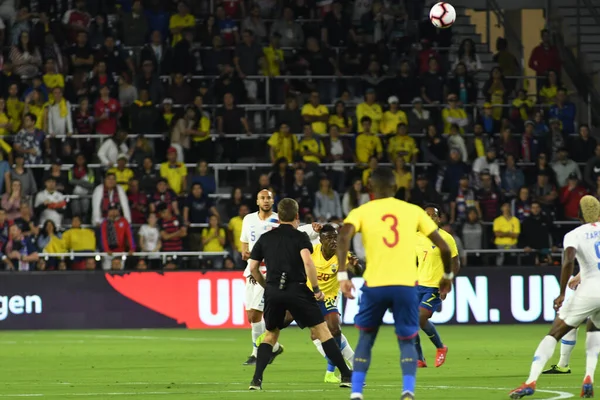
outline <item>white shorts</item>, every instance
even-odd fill
[[[600,327],[600,297],[587,295],[581,291],[576,290],[565,302],[560,309],[558,315],[567,325],[576,328],[578,327],[589,317],[592,322],[595,326]]]
[[[263,312],[264,308],[264,288],[258,284],[254,284],[250,283],[248,278],[246,278],[245,306],[245,311],[251,310],[255,310]]]

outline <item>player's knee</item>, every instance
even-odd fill
[[[337,336],[341,336],[341,329],[339,325],[337,324],[331,324],[333,325],[328,325],[328,328],[332,336],[337,337]]]
[[[328,340],[332,338],[332,336],[326,324],[324,322],[311,328],[311,333],[318,339],[322,342],[326,342]]]
[[[565,323],[566,322],[559,318],[557,318],[552,326],[550,331],[548,335],[553,337],[558,341],[564,337],[569,331],[573,329],[574,328],[570,326]]]
[[[247,312],[247,316],[249,323],[257,323],[261,322],[262,318],[262,312],[261,312],[257,310],[248,310]]]
[[[420,328],[423,329],[425,328],[430,317],[429,313],[425,310],[421,309],[419,320]]]

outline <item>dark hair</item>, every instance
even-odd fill
[[[337,230],[335,226],[331,224],[327,224],[323,225],[319,233],[322,234],[330,233],[333,232],[337,232]]]
[[[382,189],[395,189],[396,185],[396,181],[394,173],[392,169],[387,167],[377,167],[372,173],[370,179],[371,179],[371,183],[373,187],[378,187]]]
[[[23,118],[29,118],[33,121],[34,125],[37,121],[37,116],[35,114],[31,113],[28,113],[24,115]]]
[[[472,39],[466,38],[461,43],[458,50],[458,59],[461,60],[465,54],[465,44],[468,42],[472,43],[471,44],[471,54],[469,58],[474,61],[476,58],[476,48],[475,44]]]
[[[424,204],[426,205],[422,208],[425,210],[428,208],[431,208],[435,210],[436,216],[438,216],[438,218],[441,214],[441,209],[439,206],[439,205],[432,203],[427,203],[429,204]]]
[[[352,209],[356,208],[359,204],[358,205],[359,200],[359,196],[358,195],[354,189],[354,185],[357,181],[361,183],[362,186],[362,181],[360,178],[356,178],[352,181],[352,185],[348,192],[349,200],[349,204],[351,208]],[[360,194],[364,193],[364,188],[362,188]]]
[[[498,51],[505,50],[508,46],[508,41],[504,38],[502,37],[498,37],[496,41],[496,50]]]
[[[156,207],[156,213],[160,213],[169,209],[167,205],[164,203],[159,203]]]
[[[557,92],[563,90],[567,91],[566,90],[562,85],[560,78],[560,77],[557,71],[553,69],[549,69],[546,73],[546,79],[543,85],[545,87],[549,87],[550,82],[549,77],[550,73],[552,72],[555,74],[556,78],[556,82]]]
[[[294,199],[288,198],[283,198],[279,203],[277,207],[277,212],[280,222],[293,222],[296,218],[298,214],[299,210],[298,203]]]
[[[32,56],[36,49],[32,39],[31,37],[31,33],[28,31],[22,31],[19,36],[18,40],[17,47],[21,53],[25,52],[29,52]],[[29,36],[29,41],[26,50],[23,46],[22,41],[22,37],[26,32]]]
[[[111,176],[115,178],[116,180],[116,174],[113,172],[107,172],[105,175],[105,179]]]
[[[43,225],[42,234],[45,238],[46,237],[48,236],[47,232],[47,228],[48,224],[52,225],[55,234],[58,233],[56,225],[53,220],[49,219],[47,219],[44,223]]]
[[[372,119],[371,118],[367,116],[363,116],[360,121],[361,124],[365,123],[363,122],[367,122],[371,123],[372,121]]]

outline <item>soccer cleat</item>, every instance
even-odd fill
[[[553,365],[548,369],[544,371],[543,370],[543,374],[570,374],[571,370],[569,366],[563,367],[561,367],[557,365]]]
[[[415,398],[414,393],[407,391],[405,392],[403,392],[400,399],[403,400],[414,400]]]
[[[353,393],[355,394],[351,394],[350,400],[362,400],[364,399],[362,394],[358,393]]]
[[[351,379],[351,375],[346,377],[341,377],[341,381],[339,385],[339,387],[344,388],[351,388],[352,384]]]
[[[537,383],[533,382],[529,384],[523,383],[519,388],[515,389],[509,393],[510,398],[513,399],[520,399],[526,396],[530,396],[534,394],[535,392],[536,384]]]
[[[247,359],[247,361],[242,364],[247,366],[251,365],[255,365],[257,360],[256,356],[252,355]]]
[[[262,390],[262,380],[258,379],[253,379],[251,383],[250,382],[249,390]]]
[[[438,349],[437,348],[435,365],[436,368],[441,366],[445,363],[448,350],[447,346],[442,347],[444,348]]]
[[[417,368],[427,368],[427,365],[425,361],[423,360],[418,360],[417,363]]]
[[[266,336],[266,332],[265,332],[258,337],[255,342],[255,346],[258,348],[263,341]]]
[[[592,380],[590,376],[587,376],[584,380],[583,382],[581,394],[580,398],[593,398],[594,396],[593,384]]]
[[[335,373],[336,372],[331,372],[327,371],[325,376],[324,378],[324,382],[327,383],[334,383],[338,384],[341,383],[341,379],[336,376]]]
[[[270,364],[272,364],[276,357],[280,355],[284,352],[284,347],[280,344],[278,351],[272,353],[269,363]]]

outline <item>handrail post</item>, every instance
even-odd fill
[[[490,1],[486,0],[486,41],[488,49],[488,52],[491,52],[490,35],[491,37],[490,23],[491,25],[490,19],[491,21],[490,14]]]
[[[581,58],[581,28],[580,30],[581,22],[581,0],[577,0],[576,3],[576,8],[577,12],[576,17],[576,23],[577,49],[577,59],[580,60]]]

